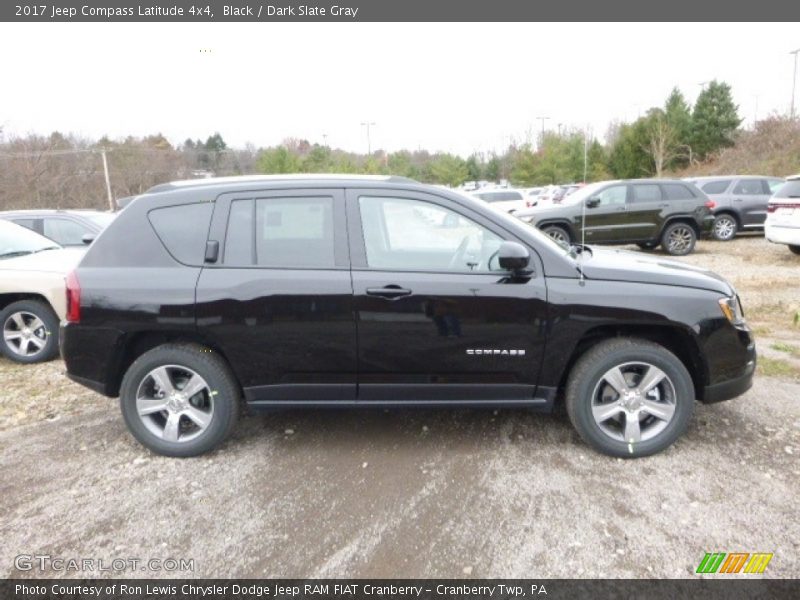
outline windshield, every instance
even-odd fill
[[[111,213],[96,212],[98,213],[89,213],[82,215],[86,218],[102,228],[104,228],[110,224],[114,219],[117,215]]]
[[[0,259],[5,259],[24,255],[51,249],[60,249],[59,245],[52,241],[26,228],[7,221],[0,220]]]
[[[569,204],[579,202],[590,197],[595,194],[601,189],[606,186],[609,182],[600,182],[589,184],[580,188],[570,194],[565,196],[562,201],[562,204]]]

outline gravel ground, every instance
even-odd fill
[[[155,457],[132,440],[125,429],[116,404],[62,378],[60,362],[24,368],[0,359],[0,576],[24,577],[41,574],[14,570],[15,555],[44,554],[66,558],[194,559],[194,572],[139,572],[146,576],[259,577],[690,577],[706,551],[774,552],[764,577],[799,577],[800,523],[796,514],[800,483],[800,386],[794,349],[800,348],[800,329],[792,321],[800,306],[800,258],[755,236],[725,244],[702,242],[696,254],[680,260],[713,268],[735,283],[758,334],[759,350],[782,366],[777,377],[761,372],[753,389],[739,399],[711,406],[698,405],[688,433],[677,444],[658,456],[634,461],[611,459],[594,453],[579,440],[563,414],[545,416],[519,411],[290,411],[242,419],[233,436],[219,451],[198,459],[180,460]],[[50,570],[46,576],[79,576]]]

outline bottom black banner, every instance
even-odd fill
[[[668,599],[800,598],[800,585],[797,580],[745,579],[741,577],[708,579],[638,580],[571,580],[559,579],[483,580],[374,580],[364,579],[342,580],[240,580],[228,579],[206,580],[184,580],[86,579],[82,580],[22,579],[7,579],[0,581],[0,599],[5,600],[162,600],[258,600],[269,598],[284,600],[374,600],[378,598],[436,600],[462,600],[536,598],[561,599],[586,598],[635,599]]]

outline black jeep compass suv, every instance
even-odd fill
[[[708,271],[634,253],[588,246],[563,246],[515,218],[496,211],[478,199],[401,178],[324,175],[223,178],[162,184],[137,197],[94,242],[78,267],[67,279],[68,314],[61,330],[61,349],[70,378],[108,396],[120,396],[123,416],[132,434],[153,452],[173,456],[195,456],[218,446],[231,430],[242,402],[249,408],[352,406],[516,406],[548,411],[562,400],[581,438],[601,452],[624,457],[648,456],[665,448],[683,434],[696,400],[714,402],[739,396],[750,387],[756,360],[754,343],[734,290],[725,280]]]

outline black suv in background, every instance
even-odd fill
[[[606,181],[590,184],[565,197],[559,205],[533,208],[516,212],[515,216],[539,228],[556,240],[567,245],[584,240],[588,243],[617,244],[637,243],[642,249],[652,249],[660,244],[667,253],[673,255],[686,255],[693,251],[697,238],[709,234],[714,220],[711,211],[713,203],[691,183],[679,180],[653,180]]]
[[[601,452],[624,457],[648,456],[672,444],[686,428],[696,400],[714,402],[735,397],[750,388],[756,360],[754,343],[733,287],[712,272],[630,252],[587,246],[565,248],[535,229],[477,199],[401,178],[330,176],[256,177],[193,181],[160,185],[134,200],[97,239],[67,281],[68,315],[61,328],[61,350],[70,378],[110,397],[120,396],[123,417],[134,436],[154,452],[172,456],[194,456],[218,446],[232,429],[242,398],[250,409],[349,406],[443,406],[525,407],[546,411],[564,400],[571,421],[584,440]]]
[[[721,241],[728,241],[733,239],[739,231],[763,228],[766,218],[769,199],[784,183],[784,179],[774,177],[752,176],[734,176],[714,176],[691,178],[685,180],[694,184],[714,201],[713,213],[715,217],[712,233],[714,238]]]

